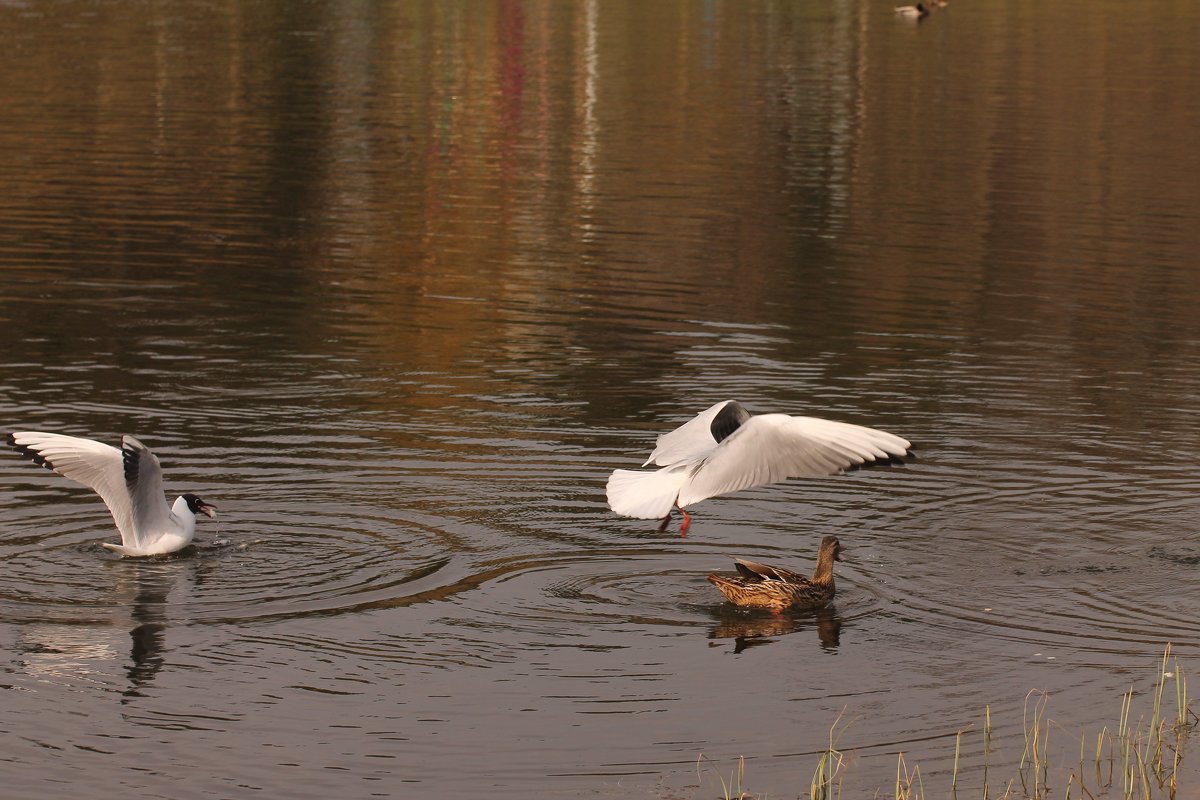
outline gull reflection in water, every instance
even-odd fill
[[[711,612],[718,624],[709,629],[708,638],[713,640],[734,639],[733,653],[741,653],[751,647],[773,643],[779,637],[814,626],[822,649],[832,651],[837,650],[842,622],[835,605],[829,605],[816,610],[772,612],[763,610],[739,608],[725,602]],[[712,642],[709,646],[719,646],[718,642]]]
[[[185,561],[177,559],[171,561],[149,562],[126,560],[112,564],[112,583],[106,608],[88,604],[73,608],[66,605],[56,617],[22,626],[20,646],[22,670],[38,680],[67,685],[110,685],[119,672],[124,652],[130,653],[124,676],[127,685],[121,693],[126,698],[140,696],[141,689],[150,684],[163,666],[168,596],[191,566]],[[128,630],[128,640],[121,635],[121,630]]]
[[[141,689],[151,684],[163,665],[168,595],[188,565],[179,561],[162,562],[142,562],[129,565],[128,579],[132,584],[126,591],[131,592],[130,615],[133,625],[130,631],[130,662],[126,670],[129,686],[123,694],[126,698],[141,697]]]

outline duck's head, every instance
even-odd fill
[[[841,561],[842,547],[838,538],[832,535],[823,537],[820,548],[820,554],[825,555],[827,552],[834,561]]]
[[[217,507],[210,503],[193,494],[185,494],[181,496],[186,502],[189,509],[193,514],[203,514],[210,518],[215,518]]]

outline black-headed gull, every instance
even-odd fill
[[[642,466],[657,465],[656,471],[618,469],[612,473],[605,488],[611,510],[625,517],[662,520],[659,531],[667,529],[673,508],[682,512],[681,534],[686,534],[691,520],[685,508],[705,499],[793,478],[832,475],[852,467],[899,459],[909,454],[910,443],[895,435],[871,428],[810,417],[794,417],[783,414],[751,415],[739,402],[730,400],[712,406],[678,428],[658,437],[654,451]]]
[[[211,518],[215,516],[215,506],[192,494],[185,494],[177,498],[172,506],[168,506],[163,495],[161,466],[156,456],[143,444],[132,436],[123,436],[121,449],[88,439],[49,433],[23,431],[10,433],[7,441],[18,453],[36,463],[95,490],[107,505],[122,537],[122,544],[102,543],[106,547],[124,556],[145,556],[172,553],[185,547],[193,540],[197,514],[202,513]]]

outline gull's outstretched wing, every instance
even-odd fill
[[[815,477],[833,474],[854,466],[907,455],[910,443],[890,433],[866,427],[809,417],[791,417],[782,413],[752,416],[716,447],[679,490],[678,504],[681,508],[708,498],[798,477]]]
[[[752,416],[735,399],[718,403],[696,415],[693,419],[672,431],[659,436],[654,450],[643,466],[651,465],[666,466],[699,462],[708,456],[719,443],[734,432]]]
[[[123,452],[108,445],[88,439],[41,432],[22,431],[10,433],[8,443],[23,456],[61,475],[91,488],[98,493],[109,509],[126,546],[136,543],[137,534],[134,519],[134,505],[126,481]]]
[[[171,529],[169,517],[170,509],[166,503],[163,492],[161,467],[158,459],[149,449],[131,434],[122,437],[122,449],[124,480],[132,506],[133,547],[142,548],[149,545],[148,537]],[[130,546],[123,529],[122,531],[123,544]]]

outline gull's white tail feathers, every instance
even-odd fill
[[[661,519],[669,514],[674,507],[681,488],[687,479],[690,469],[669,467],[655,471],[644,471],[619,469],[614,471],[608,480],[606,489],[608,502],[613,511],[622,516],[643,519]]]

